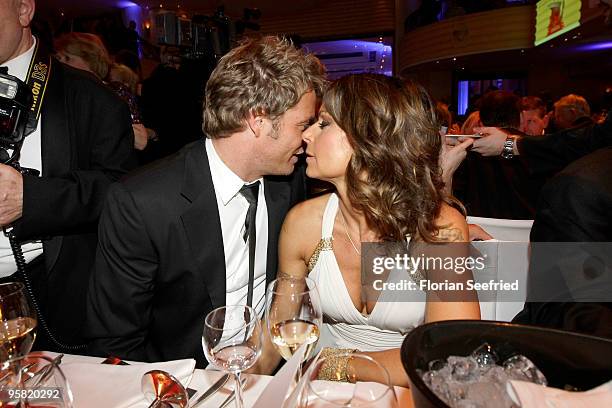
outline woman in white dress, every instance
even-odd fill
[[[442,241],[468,241],[468,228],[464,216],[451,205],[456,203],[443,192],[439,163],[441,140],[434,107],[427,94],[421,87],[382,75],[361,74],[346,76],[332,83],[324,96],[317,120],[302,136],[307,145],[307,176],[330,182],[335,188],[335,192],[306,201],[294,207],[284,221],[279,244],[279,273],[300,277],[307,275],[316,282],[320,294],[325,324],[321,331],[320,345],[328,348],[365,352],[387,368],[395,385],[408,386],[408,378],[400,362],[399,349],[406,334],[413,328],[425,322],[454,319],[480,319],[477,297],[469,295],[458,302],[431,301],[429,294],[422,291],[422,302],[377,301],[362,294],[361,242],[400,242],[411,236],[413,241],[431,243]],[[350,366],[359,381],[374,380],[358,366]],[[357,362],[349,358],[345,361],[332,360],[344,369]]]

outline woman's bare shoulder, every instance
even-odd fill
[[[296,205],[290,210],[285,219],[281,232],[281,236],[279,248],[279,254],[282,262],[283,256],[292,257],[296,257],[304,263],[305,268],[312,254],[315,250],[321,239],[322,221],[326,205],[330,195],[326,195],[307,200]]]
[[[295,227],[308,227],[309,230],[315,225],[320,226],[327,203],[331,194],[326,194],[299,203],[292,207],[288,213],[285,220],[285,225],[292,228]]]

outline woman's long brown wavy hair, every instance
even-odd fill
[[[417,84],[381,75],[370,74],[346,75],[332,83],[324,95],[323,102],[328,112],[347,135],[354,152],[346,171],[347,193],[353,207],[363,213],[370,228],[377,232],[381,241],[401,242],[409,235],[418,240],[437,242],[436,236],[438,229],[435,222],[443,202],[448,201],[444,194],[439,161],[441,141],[435,107],[426,91]]]

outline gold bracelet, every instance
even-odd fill
[[[355,382],[356,379],[354,375],[349,376],[348,369],[349,364],[352,359],[352,354],[360,351],[356,349],[342,349],[324,348],[321,353],[319,358],[326,358],[322,366],[319,370],[317,379],[321,380],[345,382]]]

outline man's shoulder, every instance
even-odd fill
[[[199,161],[202,166],[208,166],[203,140],[199,140],[189,144],[177,152],[168,156],[141,167],[126,175],[120,182],[125,189],[133,193],[152,193],[158,195],[180,190],[187,171],[187,161],[191,159],[199,160],[196,156],[201,156]],[[205,179],[200,181],[205,184]]]
[[[117,95],[102,82],[92,74],[78,69],[73,68],[54,59],[51,74],[51,80],[61,81],[62,85],[69,93],[79,95],[90,95],[95,96],[92,100],[114,103],[121,100]]]

